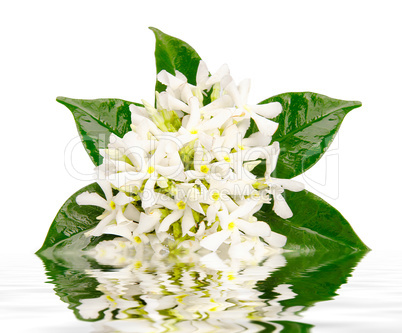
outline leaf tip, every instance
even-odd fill
[[[151,27],[148,27],[155,35],[156,36],[164,34],[162,31],[154,27],[150,26]]]
[[[59,97],[56,97],[56,101],[62,104],[65,104],[69,98],[61,96],[57,96]]]

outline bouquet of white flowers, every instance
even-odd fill
[[[231,257],[238,258],[253,253],[280,251],[285,245],[288,236],[288,249],[317,250],[339,248],[366,249],[344,218],[333,208],[321,199],[304,190],[303,184],[290,179],[311,167],[323,154],[333,139],[345,115],[361,103],[337,100],[313,93],[288,93],[272,97],[256,105],[248,101],[250,81],[244,80],[237,84],[230,74],[228,66],[224,65],[211,75],[198,54],[185,42],[153,29],[157,39],[155,55],[157,64],[156,100],[154,105],[142,100],[142,104],[115,99],[77,100],[61,97],[57,99],[72,111],[85,147],[96,166],[97,182],[80,191],[67,201],[58,214],[40,251],[50,253],[56,250],[84,250],[94,246],[103,240],[121,237],[114,245],[140,252],[146,246],[161,254],[177,251],[214,251],[227,250]]]

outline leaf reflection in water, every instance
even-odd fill
[[[312,325],[301,323],[302,317],[300,313],[317,302],[333,299],[337,290],[345,281],[365,252],[344,253],[332,252],[302,254],[293,252],[285,253],[272,253],[263,257],[255,257],[251,260],[233,260],[223,254],[210,253],[203,256],[192,253],[160,256],[143,253],[132,253],[117,246],[116,243],[106,251],[88,252],[85,256],[70,253],[47,258],[42,256],[50,281],[55,285],[55,291],[62,301],[67,302],[77,318],[86,321],[95,321],[93,333],[120,332],[167,332],[171,331],[192,332],[309,332]]]

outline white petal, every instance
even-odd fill
[[[181,90],[180,96],[179,96],[181,100],[186,102],[188,103],[191,97],[192,98],[194,96],[190,85],[186,83],[180,87],[180,92]],[[178,115],[181,119],[182,115],[179,114]],[[177,110],[176,112],[178,112]]]
[[[140,181],[142,185],[142,181],[150,177],[149,176],[149,175],[145,173],[141,172],[121,172],[116,174],[111,175],[108,179],[115,187],[119,188],[125,185],[131,181]]]
[[[209,86],[210,86],[218,82],[225,76],[229,75],[231,73],[227,64],[224,64],[217,70],[215,74],[214,74],[206,81],[206,85]]]
[[[133,198],[128,196],[122,192],[119,192],[112,200],[118,205],[123,206],[133,201],[135,200]]]
[[[253,112],[252,111],[251,116],[255,122],[260,132],[267,136],[272,136],[275,132],[277,129],[279,124],[261,116]]]
[[[272,231],[270,236],[264,237],[264,240],[270,245],[274,247],[282,247],[286,244],[287,238],[286,236],[282,235]]]
[[[76,197],[76,201],[78,205],[88,205],[97,206],[103,208],[107,210],[111,210],[111,208],[107,201],[98,194],[96,193],[90,193],[87,191],[82,193]]]
[[[293,215],[293,214],[290,208],[281,194],[275,194],[274,197],[274,204],[273,209],[276,214],[282,218],[287,219],[287,218],[291,218]]]
[[[231,234],[231,232],[223,230],[222,231],[216,232],[208,236],[201,240],[200,245],[205,248],[211,251],[216,251],[220,246]]]
[[[243,242],[231,245],[228,252],[231,258],[233,258],[245,260],[251,260],[252,258],[251,254],[248,252],[253,248],[254,244],[251,242],[247,241]]]
[[[107,226],[103,229],[103,233],[106,234],[111,234],[120,236],[124,237],[128,239],[132,239],[132,231],[134,224],[135,223],[129,222],[130,224],[123,225],[125,224],[117,225],[111,225]],[[132,227],[130,229],[130,225],[131,223]]]
[[[241,107],[245,104],[242,100],[238,89],[232,77],[228,75],[223,78],[222,79],[221,83],[222,87],[231,97],[234,103],[237,107]]]
[[[168,178],[180,181],[184,181],[185,179],[184,168],[183,164],[177,164],[179,165],[171,166],[156,166],[156,171],[161,175],[167,178]]]
[[[165,85],[169,86],[170,87],[174,90],[178,89],[185,81],[184,81],[180,78],[178,78],[169,73],[165,70],[162,70],[157,76],[158,81]]]
[[[128,220],[123,213],[121,209],[117,209],[116,207],[116,220],[117,224],[120,224],[128,221]]]
[[[183,102],[169,94],[165,92],[161,92],[159,96],[159,101],[161,105],[164,109],[171,110],[180,110],[185,112],[188,113],[190,112],[189,106]]]
[[[189,171],[185,171],[186,180],[188,181],[196,179],[200,179],[205,178],[206,174],[203,173],[198,171],[192,170],[187,170]]]
[[[196,81],[197,85],[199,85],[203,86],[208,79],[209,75],[208,69],[206,64],[205,62],[201,60],[199,63],[196,76]]]
[[[255,222],[251,223],[240,219],[236,221],[237,227],[247,235],[252,236],[258,236],[265,237],[270,235],[271,231],[271,230],[268,224],[264,222]]]
[[[261,146],[263,147],[268,146],[270,142],[272,137],[270,136],[264,135],[264,134],[260,132],[255,132],[257,133],[254,133],[249,137],[242,140],[242,145],[249,147]]]
[[[195,226],[195,221],[193,216],[192,209],[186,207],[182,220],[181,225],[182,223],[182,235],[184,236],[189,232],[191,228]]]
[[[206,134],[207,133],[201,132],[199,134],[199,138],[200,142],[204,148],[208,151],[211,151],[212,149],[213,144],[214,140],[211,136]]]
[[[188,206],[189,206],[195,211],[203,215],[205,214],[199,202],[191,201],[187,201]]]
[[[246,104],[249,92],[250,91],[251,81],[250,79],[243,79],[239,84],[238,88],[242,101],[243,104]],[[243,106],[242,104],[241,106]]]
[[[232,113],[232,111],[228,109],[222,109],[218,114],[211,119],[206,121],[199,125],[199,130],[205,131],[207,130],[214,129],[218,128],[223,124],[231,117]]]
[[[218,210],[215,206],[216,205],[210,205],[207,210],[207,220],[209,225],[216,221],[216,217]]]
[[[257,105],[249,106],[251,110],[266,118],[273,118],[280,114],[282,110],[282,105],[278,102],[272,102],[270,103]]]
[[[142,206],[144,209],[152,206],[156,203],[157,199],[154,189],[156,182],[156,178],[153,177],[148,179],[144,187],[141,197]]]
[[[248,200],[240,206],[234,211],[230,214],[230,219],[233,220],[248,215],[258,203],[259,202],[251,201],[253,200]]]
[[[156,199],[157,197],[156,204],[157,204],[167,208],[171,210],[177,210],[178,207],[177,206],[175,201],[171,198],[166,195],[160,193],[156,193]]]
[[[138,226],[135,230],[135,234],[139,235],[140,234],[147,233],[152,231],[155,229],[155,225],[159,222],[159,215],[154,216],[149,214],[141,213]]]
[[[250,119],[248,118],[246,118],[237,123],[237,126],[241,135],[241,137],[244,137],[247,131],[250,126]]]
[[[198,230],[195,235],[196,239],[197,238],[203,235],[206,229],[206,227],[204,221],[203,221],[199,223]]]
[[[175,222],[180,219],[183,215],[184,214],[184,210],[176,210],[164,218],[159,227],[158,232],[163,232],[168,230],[171,224]]]
[[[269,156],[266,160],[266,168],[265,177],[269,177],[271,173],[275,170],[280,151],[279,142],[275,141],[270,147],[269,145],[270,150],[269,151]]]
[[[149,119],[148,118],[137,115],[135,115],[131,118],[133,126],[134,125],[138,127],[136,128],[143,128],[147,132],[151,131],[154,135],[161,133],[161,130]]]
[[[93,229],[88,232],[88,234],[94,236],[98,236],[102,235],[104,229],[110,222],[114,220],[116,215],[115,210],[114,212],[107,216],[99,222],[97,226]]]
[[[220,109],[232,107],[234,106],[232,98],[228,95],[223,95],[223,96],[210,103],[206,105],[200,109],[200,112],[205,115],[214,114],[216,109]]]
[[[183,82],[187,82],[187,80],[186,76],[177,70],[175,70],[175,74],[176,78],[177,78],[183,81]]]
[[[111,185],[108,181],[100,180],[97,181],[97,182],[102,189],[102,190],[104,193],[107,201],[110,201],[113,196]]]
[[[271,178],[272,182],[277,184],[281,186],[285,189],[296,192],[303,190],[305,187],[303,183],[294,180],[286,179]]]
[[[127,219],[138,222],[140,218],[140,211],[132,204],[128,204],[124,212],[124,216],[125,215]]]
[[[257,160],[255,161],[247,162],[243,165],[245,169],[245,170],[250,171],[251,171],[258,165],[262,162],[261,160]]]
[[[186,128],[190,131],[191,131],[196,128],[200,120],[201,115],[200,114],[199,103],[198,98],[194,96],[195,97],[191,97],[189,101],[190,108],[191,110],[189,119],[187,123]]]
[[[143,107],[136,106],[135,104],[131,104],[130,103],[129,108],[132,114],[132,116],[135,115],[141,116],[147,118],[149,118],[149,116],[145,108]]]

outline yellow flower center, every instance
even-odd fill
[[[114,210],[116,207],[116,205],[114,201],[111,201],[110,204],[111,209]]]
[[[231,161],[230,157],[226,155],[224,158],[224,159],[226,162],[230,162]]]
[[[150,175],[151,174],[155,171],[155,168],[152,166],[150,166],[147,171]]]
[[[244,150],[245,149],[243,145],[239,144],[238,143],[238,147],[240,150]]]
[[[215,201],[217,201],[220,197],[219,193],[218,192],[214,192],[212,195],[212,199]]]
[[[206,174],[207,172],[208,174],[209,169],[210,168],[206,165],[202,165],[200,168],[201,172]]]
[[[193,129],[189,132],[192,134],[196,134],[199,132],[195,129]]]
[[[181,202],[180,200],[177,204],[178,209],[182,210],[185,209],[186,205],[186,204],[185,202],[181,200]]]
[[[142,241],[140,237],[139,236],[135,236],[137,237],[134,237],[134,241],[138,244],[140,244]]]
[[[228,229],[229,231],[233,231],[236,226],[234,222],[230,222],[228,225]]]

